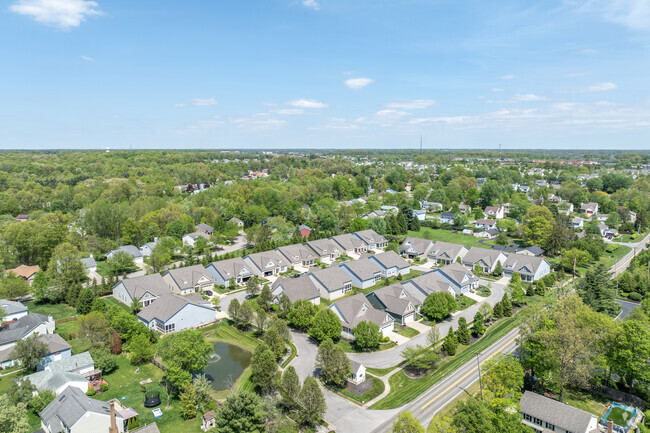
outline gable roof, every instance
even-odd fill
[[[286,258],[288,262],[292,263],[297,261],[310,260],[316,259],[318,257],[310,249],[301,244],[294,244],[276,248],[276,250]]]
[[[168,284],[164,280],[160,274],[157,273],[153,274],[124,279],[115,284],[113,288],[117,287],[119,284],[123,284],[126,290],[132,299],[141,298],[147,291],[155,296],[159,296],[169,292]]]
[[[212,282],[215,282],[212,276],[202,265],[194,265],[190,266],[168,270],[161,275],[164,277],[169,276],[178,288],[182,290],[195,287],[198,282],[201,278],[206,278]]]
[[[368,256],[368,259],[373,260],[377,262],[386,269],[394,267],[398,269],[402,269],[410,267],[409,263],[395,252],[391,250],[384,252],[373,255]]]
[[[478,278],[474,276],[474,274],[462,265],[459,263],[455,262],[438,269],[432,271],[444,274],[446,277],[459,286],[462,286],[466,278],[470,281],[478,281]]]
[[[26,336],[41,324],[48,323],[49,319],[48,317],[40,314],[30,313],[0,328],[0,345],[14,342],[25,337]]]
[[[344,234],[331,237],[330,239],[340,246],[342,249],[348,251],[367,246],[366,242],[354,235],[349,233]]]
[[[442,212],[440,216],[442,218],[449,218],[453,219],[454,218],[456,214],[453,212]]]
[[[181,310],[188,305],[192,305],[200,308],[213,309],[209,304],[194,302],[192,298],[183,297],[178,295],[168,293],[163,295],[139,312],[137,316],[143,320],[149,322],[154,319],[164,322],[166,322]]]
[[[199,223],[196,227],[197,229],[206,233],[210,234],[214,232],[214,228],[211,226],[204,223]]]
[[[339,290],[344,287],[346,283],[351,283],[352,280],[350,275],[338,265],[333,265],[324,269],[318,269],[310,272],[304,275],[320,283],[328,292]]]
[[[107,255],[111,255],[119,251],[123,251],[132,256],[135,258],[139,258],[142,257],[141,251],[136,247],[133,245],[124,245],[126,246],[121,246],[114,250],[108,253]]]
[[[541,264],[545,259],[541,257],[532,256],[515,253],[514,254],[510,254],[504,263],[503,267],[504,271],[517,272],[521,274],[534,275]]]
[[[440,241],[436,241],[433,247],[428,255],[437,259],[455,259],[458,255],[465,247],[464,245],[446,242]]]
[[[496,262],[500,256],[506,257],[504,253],[500,250],[490,249],[475,247],[471,247],[463,259],[463,262],[471,264],[472,266],[481,260],[490,268],[496,264]]]
[[[96,268],[97,266],[96,262],[94,258],[94,257],[91,256],[87,258],[82,258],[81,260],[86,269],[92,268]]]
[[[230,280],[231,278],[235,278],[241,274],[244,276],[252,276],[253,272],[249,269],[249,265],[240,257],[230,259],[213,262],[210,265],[221,275],[224,280]]]
[[[27,279],[31,277],[41,269],[38,265],[31,266],[25,265],[20,265],[14,269],[10,269],[6,271],[7,274],[11,272],[17,277],[21,277]]]
[[[74,372],[74,371],[90,365],[94,366],[94,362],[90,353],[86,351],[86,352],[81,353],[73,356],[49,363],[46,367],[47,370],[55,371],[68,372]]]
[[[381,326],[394,320],[390,314],[374,308],[362,293],[335,301],[329,308],[339,312],[343,316],[341,319],[345,326],[352,329],[362,321],[368,321],[377,324],[381,329]]]
[[[371,260],[362,258],[356,261],[350,261],[341,263],[341,267],[345,270],[351,273],[359,279],[363,281],[371,279],[380,274],[380,270],[378,266]]]
[[[45,343],[47,347],[47,355],[63,351],[71,348],[70,344],[67,343],[60,335],[56,334],[41,334],[37,336],[36,340]],[[18,358],[14,353],[15,349],[15,345],[1,351],[0,352],[0,362],[16,359]]]
[[[340,250],[338,246],[330,239],[324,238],[326,239],[321,239],[307,242],[305,245],[310,248],[320,257],[326,255],[330,255]]]
[[[385,237],[379,234],[370,228],[366,230],[358,231],[354,233],[354,234],[369,245],[375,243],[383,243],[387,242]]]
[[[256,253],[254,253],[246,256],[244,260],[248,260],[261,270],[263,271],[270,268],[270,264],[272,263],[272,268],[278,266],[287,265],[287,260],[280,253],[274,250],[269,251]]]
[[[520,401],[520,412],[528,414],[534,417],[548,422],[566,431],[579,432],[586,432],[596,417],[591,414],[561,402],[546,397],[530,391],[525,391]]]
[[[398,251],[405,252],[413,252],[419,255],[427,254],[433,246],[434,242],[428,239],[425,239],[413,237],[407,237],[403,243],[399,246]]]
[[[64,391],[51,402],[39,415],[43,423],[47,426],[51,433],[60,433],[71,428],[83,417],[89,412],[92,412],[110,417],[110,407],[109,403],[89,398],[79,389],[75,387],[67,387]],[[116,418],[123,421],[122,417],[116,413]]]
[[[449,282],[444,279],[438,274],[432,271],[431,271],[404,282],[401,285],[409,294],[413,298],[417,299],[419,303],[423,303],[427,296],[435,292],[449,292],[454,291]]]
[[[415,305],[419,305],[422,303],[416,298],[411,296],[404,288],[401,284],[394,284],[376,290],[370,293],[367,297],[374,295],[384,306],[386,311],[390,313],[394,313],[402,316],[415,310]]]
[[[320,292],[312,280],[304,275],[298,278],[280,278],[272,285],[272,290],[278,298],[283,294],[286,294],[293,304],[296,300],[304,299],[311,300],[320,297]],[[276,293],[276,289],[281,289],[280,293]]]
[[[0,299],[0,305],[5,311],[8,316],[14,314],[28,311],[28,308],[23,304],[19,302],[2,299]]]
[[[475,222],[475,224],[485,225],[494,226],[496,225],[496,221],[495,220],[485,219],[477,219]]]

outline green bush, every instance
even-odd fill
[[[629,294],[629,298],[630,300],[640,302],[643,298],[644,297],[640,294],[636,292],[632,292],[630,293]]]
[[[89,388],[86,393],[86,395],[90,396],[94,396],[96,393],[95,388],[93,387],[89,387]]]
[[[606,252],[611,253],[612,253],[618,249],[619,247],[619,245],[617,244],[609,244],[606,248]]]
[[[390,340],[391,339],[387,336],[381,339],[383,340],[380,341],[385,342],[389,342]]]
[[[104,392],[108,391],[109,387],[108,384],[103,382],[101,385],[101,391]]]

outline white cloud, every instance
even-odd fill
[[[273,110],[270,112],[282,115],[299,115],[304,113],[305,112],[301,109],[296,108],[292,109],[281,109]]]
[[[319,10],[320,8],[320,7],[319,3],[314,0],[303,0],[302,3],[305,7],[307,7],[311,8],[315,10]]]
[[[176,107],[184,107],[187,105],[183,103],[178,103],[173,105]]]
[[[324,103],[313,100],[302,99],[299,99],[288,102],[287,105],[299,108],[306,108],[313,109],[322,108],[326,108],[328,105]]]
[[[383,104],[388,108],[408,110],[421,109],[428,108],[432,106],[437,105],[436,101],[432,100],[426,100],[421,99],[405,102],[396,102]]]
[[[532,101],[547,101],[548,99],[549,98],[533,94],[516,94],[514,100],[517,101],[525,102]]]
[[[94,1],[80,0],[16,0],[9,8],[10,11],[31,17],[38,22],[68,30],[72,27],[78,27],[89,16],[94,16],[103,14],[98,8],[98,3]]]
[[[491,91],[494,92],[501,92],[505,90],[502,88],[492,88]]]
[[[615,84],[610,82],[605,82],[597,84],[596,84],[579,90],[579,93],[597,92],[602,91],[616,90],[619,87]]]
[[[447,117],[438,117],[416,118],[411,120],[407,123],[414,125],[431,124],[457,124],[464,123],[472,119],[470,116],[449,116]]]
[[[601,16],[604,20],[622,25],[637,30],[650,30],[650,2],[647,0],[579,0],[577,9],[583,12],[593,13]]]
[[[195,98],[190,101],[192,105],[199,106],[207,106],[216,105],[217,101],[213,98]]]
[[[86,61],[94,62],[95,60],[94,58],[82,55],[81,57],[80,55],[80,58]]]
[[[498,78],[502,80],[508,80],[513,79],[517,76],[513,75],[505,75],[498,77]]]
[[[281,119],[271,118],[238,118],[236,119],[232,119],[231,122],[236,125],[240,128],[248,127],[259,128],[266,128],[281,127],[287,124],[287,121]]]
[[[373,80],[369,78],[360,77],[358,78],[353,78],[345,80],[345,85],[350,88],[356,90],[365,87],[373,82]]]

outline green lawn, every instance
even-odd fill
[[[376,376],[383,376],[391,372],[405,363],[405,361],[403,361],[398,364],[394,366],[386,368],[375,368],[367,367],[366,369],[367,373],[370,373]]]
[[[616,241],[620,242],[629,243],[633,243],[638,242],[644,238],[647,234],[647,232],[642,232],[644,233],[629,235],[631,234],[624,234],[617,238]]]
[[[362,395],[358,396],[344,389],[339,391],[340,393],[353,400],[361,404],[363,404],[375,398],[385,391],[385,385],[383,381],[373,376],[368,375],[367,378],[372,380],[372,387]]]
[[[403,327],[395,326],[395,330],[398,334],[408,338],[412,338],[421,333],[417,330],[413,328],[409,327]]]
[[[125,311],[131,314],[132,312],[130,307],[111,296],[108,296],[101,299],[110,307],[111,306],[117,306],[121,308]]]
[[[503,319],[494,325],[489,327],[485,335],[473,345],[469,346],[472,350],[461,350],[461,346],[459,346],[459,352],[453,357],[449,357],[443,360],[435,370],[431,370],[422,377],[417,379],[411,379],[407,377],[403,370],[396,373],[389,378],[389,382],[391,390],[389,394],[381,400],[371,406],[371,409],[376,409],[381,410],[398,408],[411,401],[465,363],[472,359],[476,352],[481,352],[501,338],[517,326],[516,318],[512,317]]]
[[[466,296],[461,295],[456,297],[457,307],[458,311],[461,311],[477,303],[477,301],[473,299]]]
[[[483,297],[489,297],[491,294],[491,289],[485,286],[479,286],[479,288],[476,293],[480,296]]]
[[[564,392],[564,400],[567,404],[595,415],[599,418],[603,417],[606,412],[607,406],[610,401],[602,397],[583,390],[571,389],[566,389]]]
[[[50,304],[46,303],[40,304],[33,301],[25,302],[24,305],[28,307],[29,313],[35,313],[47,316],[51,315],[55,321],[66,318],[76,315],[76,310],[72,307],[66,304]]]
[[[412,269],[408,274],[404,275],[399,280],[396,276],[388,278],[388,285],[389,285],[412,279],[422,274],[424,272]],[[362,290],[358,289],[354,289],[346,296],[351,296],[356,293],[362,293],[366,295],[373,291],[381,288],[386,286],[386,279],[382,278],[378,283],[368,288]]]
[[[335,344],[343,348],[346,353],[363,353],[368,351],[363,350],[359,348],[352,342],[342,341],[344,340],[340,340]],[[394,340],[386,343],[380,343],[379,347],[376,351],[381,351],[390,349],[397,346]]]
[[[461,244],[465,245],[469,248],[473,246],[484,248],[490,248],[490,247],[479,243],[476,237],[468,235],[463,235],[462,232],[454,233],[452,231],[441,229],[423,228],[418,231],[409,231],[408,236],[447,242]]]

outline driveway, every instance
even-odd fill
[[[420,332],[420,334],[426,334],[432,328],[429,326],[424,324],[419,321],[415,321],[414,322],[410,322],[407,326],[412,328]]]
[[[617,321],[621,321],[631,313],[635,308],[639,306],[639,303],[637,303],[618,299],[614,301],[621,305],[622,309],[621,312],[616,318]]]
[[[363,364],[367,367],[380,368],[386,368],[394,366],[403,360],[401,356],[402,351],[407,347],[411,347],[419,344],[426,345],[426,333],[421,333],[403,344],[395,348],[379,352],[369,353],[349,354],[350,359],[352,359]],[[493,306],[502,299],[506,286],[492,282],[491,295],[480,302],[462,311],[457,313],[451,318],[436,325],[439,330],[441,338],[447,335],[450,327],[457,329],[459,317],[465,317],[468,322],[472,321],[481,304],[486,302]]]

